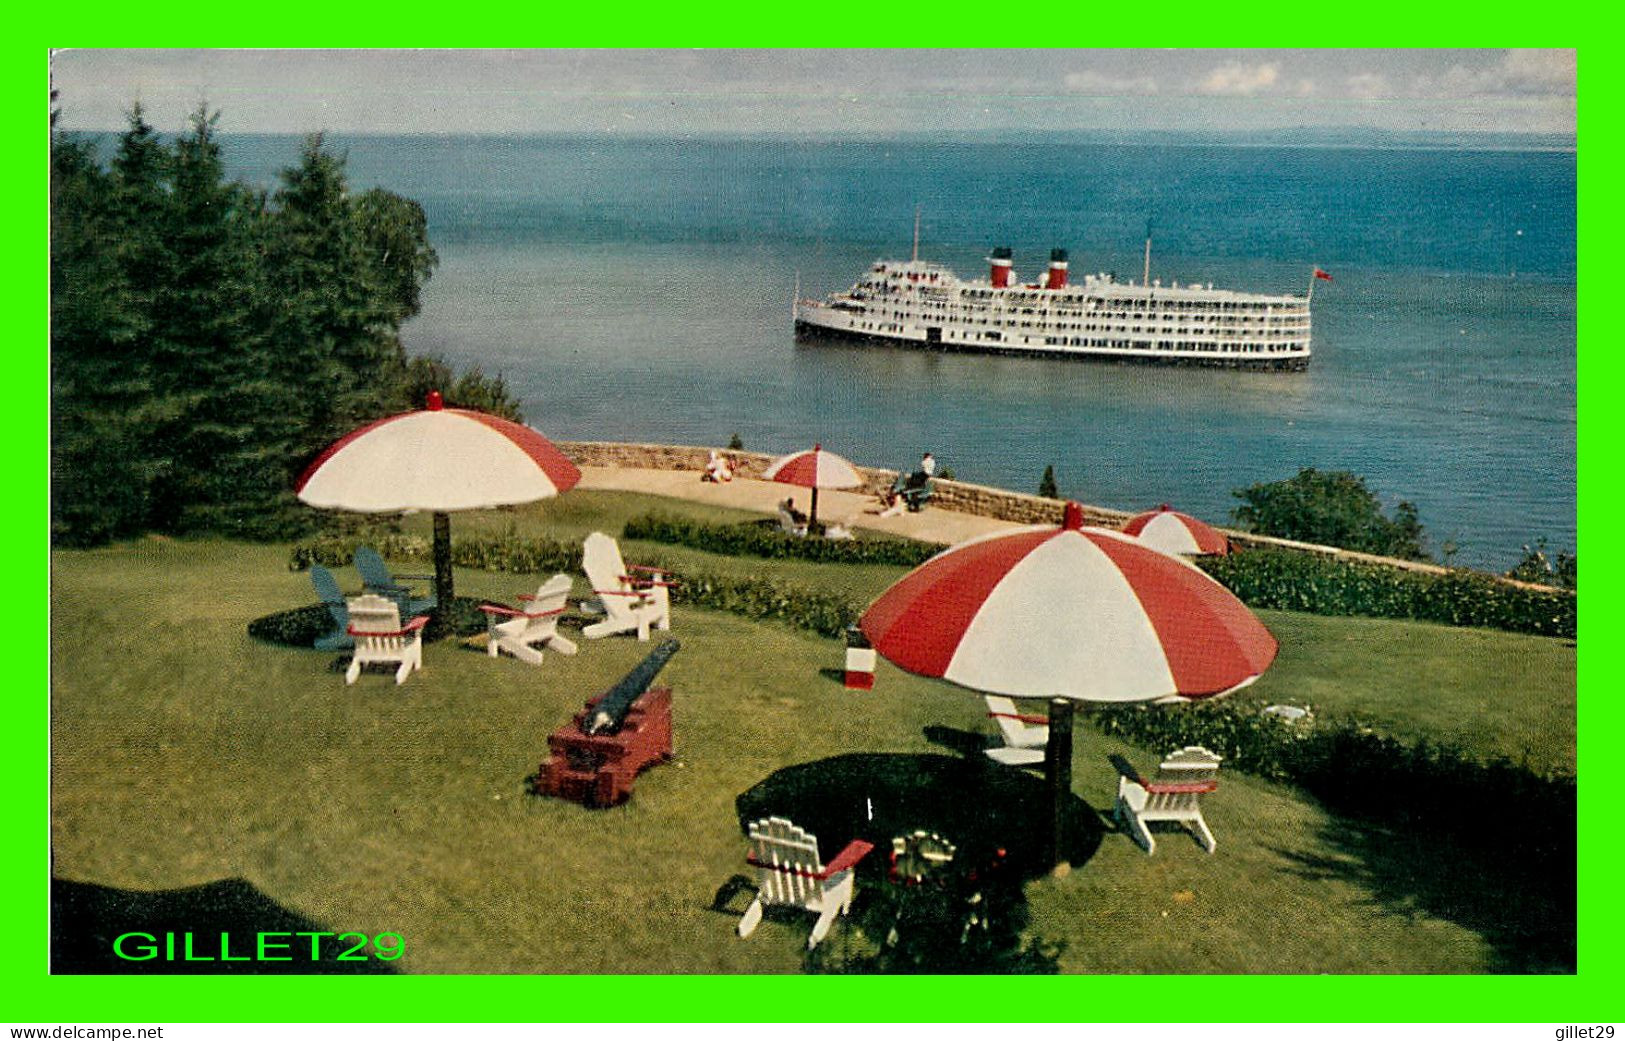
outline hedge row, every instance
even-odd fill
[[[940,544],[888,538],[873,538],[836,540],[791,536],[770,522],[750,522],[739,524],[716,524],[682,518],[660,513],[651,513],[629,519],[623,530],[623,537],[685,546],[725,555],[804,560],[823,563],[889,564],[910,567],[918,565],[947,547]]]
[[[1261,548],[1200,560],[1199,565],[1251,607],[1300,611],[1323,615],[1352,615],[1421,620],[1459,626],[1481,627],[1572,639],[1576,636],[1577,600],[1573,594],[1520,588],[1486,575],[1468,571],[1431,574],[1289,550]],[[841,540],[797,538],[761,524],[714,524],[655,513],[634,518],[625,525],[624,537],[686,546],[720,554],[799,559],[818,562],[871,563],[915,567],[946,547],[903,540]]]
[[[1484,574],[1466,571],[1432,574],[1287,550],[1259,548],[1240,551],[1227,556],[1200,559],[1200,566],[1251,607],[1300,611],[1323,615],[1352,615],[1423,620],[1458,626],[1473,626],[1572,639],[1576,635],[1577,599],[1573,594],[1520,588]]]
[[[1426,821],[1429,828],[1448,830],[1465,842],[1499,846],[1516,834],[1518,845],[1554,855],[1573,848],[1576,820],[1576,779],[1569,774],[1541,774],[1505,759],[1485,761],[1457,749],[1423,740],[1413,743],[1386,736],[1356,720],[1306,718],[1293,722],[1260,713],[1261,705],[1227,701],[1174,706],[1081,706],[1079,713],[1105,732],[1165,753],[1186,745],[1201,745],[1224,757],[1227,768],[1295,785],[1335,810],[1413,822]]]

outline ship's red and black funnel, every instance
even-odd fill
[[[993,288],[1005,288],[1009,286],[1012,267],[1012,252],[1009,247],[1001,246],[993,248],[991,255],[987,258],[990,264],[990,283]]]
[[[1051,251],[1046,287],[1053,290],[1064,288],[1067,283],[1068,261],[1068,252],[1064,249],[1056,248]]]

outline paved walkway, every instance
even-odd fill
[[[772,515],[786,496],[794,496],[797,507],[805,511],[809,502],[809,491],[782,484],[742,478],[723,484],[702,482],[696,472],[612,467],[582,467],[581,489],[631,491],[672,497]],[[1015,523],[970,514],[927,507],[919,512],[883,518],[877,515],[881,507],[874,497],[852,492],[825,490],[819,492],[819,518],[825,522],[843,521],[853,526],[934,542],[953,544],[979,535],[1019,528]]]

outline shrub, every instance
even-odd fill
[[[1359,476],[1345,471],[1325,472],[1306,467],[1290,479],[1253,485],[1232,493],[1244,503],[1233,512],[1236,522],[1257,533],[1404,559],[1424,560],[1423,531],[1413,503],[1399,502],[1392,519],[1383,514],[1380,501]]]
[[[1533,583],[1559,586],[1569,589],[1577,589],[1577,557],[1573,554],[1558,552],[1555,566],[1547,555],[1547,540],[1541,537],[1534,546],[1526,545],[1522,547],[1522,556],[1519,562],[1506,573],[1506,577]]]
[[[1578,599],[1572,594],[1519,588],[1480,573],[1461,571],[1433,574],[1282,549],[1260,548],[1200,560],[1199,565],[1251,607],[1290,610],[1326,615],[1351,615],[1422,620],[1457,626],[1472,626],[1573,639],[1576,633]]]
[[[834,540],[791,536],[769,523],[715,524],[652,512],[629,520],[623,530],[623,537],[685,546],[725,555],[805,560],[826,563],[888,564],[909,567],[917,566],[947,547],[938,544],[896,539],[868,539]]]

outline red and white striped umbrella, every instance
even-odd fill
[[[441,604],[448,604],[452,596],[448,512],[527,503],[556,495],[574,486],[582,477],[578,468],[541,434],[526,426],[483,412],[443,407],[440,393],[431,391],[426,409],[392,416],[363,426],[332,444],[309,465],[296,483],[296,497],[311,506],[369,513],[425,511],[434,513],[437,589]]]
[[[764,471],[763,479],[812,489],[811,522],[816,522],[817,492],[820,488],[836,489],[858,487],[864,483],[864,479],[846,459],[834,453],[823,450],[820,444],[816,444],[812,450],[799,452],[778,459]]]
[[[1225,536],[1206,523],[1188,515],[1174,510],[1164,503],[1155,510],[1140,514],[1127,521],[1121,530],[1126,534],[1137,537],[1143,544],[1167,553],[1185,555],[1223,555],[1229,553],[1229,543]]]
[[[1120,533],[1081,525],[1081,508],[1068,503],[1066,522],[1059,528],[1047,526],[969,540],[932,558],[885,591],[864,613],[859,625],[880,654],[904,669],[983,691],[1018,697],[1062,697],[1078,701],[1121,702],[1203,698],[1227,693],[1254,681],[1273,661],[1279,645],[1260,621],[1229,591],[1187,561],[1155,551]]]

